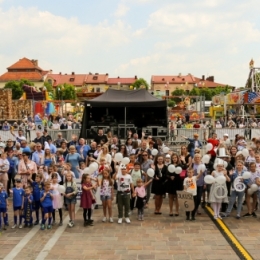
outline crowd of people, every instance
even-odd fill
[[[0,122],[0,130],[5,131],[15,130],[22,129],[25,133],[26,135],[26,131],[37,130],[37,125],[42,125],[42,129],[45,128],[56,130],[73,129],[80,129],[81,127],[81,121],[74,117],[72,113],[68,113],[66,117],[66,118],[60,114],[56,116],[50,115],[45,114],[42,118],[40,114],[36,114],[33,118],[31,115],[24,115],[22,119],[17,121],[12,122],[6,120],[2,122]]]
[[[15,141],[9,139],[6,144],[1,141],[0,150],[0,228],[6,229],[9,224],[8,214],[13,210],[14,216],[12,228],[22,228],[40,224],[42,230],[51,228],[56,222],[55,212],[59,212],[59,225],[63,225],[63,210],[68,210],[70,219],[68,225],[71,229],[75,224],[75,207],[78,198],[83,211],[83,220],[84,226],[93,226],[93,209],[98,205],[102,205],[103,211],[102,221],[114,222],[113,216],[118,215],[117,221],[120,225],[124,221],[131,224],[130,215],[136,211],[138,220],[143,221],[145,209],[154,207],[154,214],[161,216],[163,200],[168,197],[168,217],[179,217],[179,205],[177,192],[183,190],[193,194],[194,208],[191,212],[186,212],[186,220],[194,221],[201,212],[200,207],[204,207],[208,203],[213,208],[215,219],[229,216],[233,208],[237,210],[236,218],[240,219],[242,205],[245,201],[248,211],[243,217],[256,217],[256,213],[260,182],[260,140],[255,139],[250,144],[243,141],[243,137],[238,137],[238,141],[232,146],[226,133],[220,140],[215,133],[211,138],[205,138],[210,147],[203,157],[201,148],[202,144],[198,139],[198,134],[191,138],[187,138],[190,144],[181,146],[179,153],[168,148],[161,139],[150,136],[146,138],[143,132],[140,139],[137,133],[130,133],[126,141],[122,143],[115,135],[105,134],[100,128],[95,138],[88,145],[85,139],[73,135],[70,140],[65,140],[61,133],[57,133],[57,138],[53,141],[46,128],[42,133],[38,131],[37,136],[31,143],[27,143],[23,129],[19,129],[17,134],[12,132],[15,137]],[[222,175],[225,179],[221,184],[215,181],[207,183],[205,177],[209,175],[216,180]],[[241,177],[239,181],[245,185],[245,189],[240,191],[235,188],[237,177]],[[118,214],[112,212],[113,201],[117,202]],[[250,171],[250,179],[243,179],[243,173]],[[75,180],[80,180],[80,189]],[[9,196],[13,199],[10,204]]]

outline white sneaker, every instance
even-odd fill
[[[122,224],[122,218],[119,218],[118,220],[118,224]]]
[[[109,218],[110,223],[113,223],[114,222],[112,217]]]
[[[125,222],[129,224],[130,223],[131,223],[130,219],[129,218],[125,218]]]
[[[15,229],[17,226],[15,223],[12,227],[12,229]]]
[[[19,226],[19,229],[22,229],[23,227],[23,225],[21,223]]]
[[[105,217],[103,217],[102,222],[106,222],[107,218]]]

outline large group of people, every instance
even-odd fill
[[[177,193],[184,190],[192,195],[194,200],[194,210],[186,212],[186,220],[194,221],[201,212],[200,206],[211,205],[214,211],[214,219],[228,217],[233,209],[237,210],[237,220],[241,217],[242,204],[246,203],[248,211],[243,217],[256,217],[256,211],[258,204],[258,188],[260,184],[260,140],[255,139],[250,144],[245,142],[243,137],[239,136],[237,141],[232,145],[226,133],[220,140],[215,134],[209,138],[205,137],[208,147],[204,156],[202,152],[202,144],[195,133],[194,138],[187,138],[190,144],[181,146],[179,153],[169,149],[161,139],[150,136],[146,138],[144,134],[139,138],[138,134],[129,132],[128,139],[122,142],[110,133],[105,134],[101,128],[94,139],[88,145],[85,139],[73,135],[71,140],[65,140],[61,133],[57,133],[57,138],[53,141],[46,128],[42,133],[38,132],[34,142],[28,143],[22,129],[18,129],[18,133],[12,132],[16,140],[9,139],[6,143],[1,142],[0,151],[0,229],[6,229],[9,224],[8,215],[12,209],[14,217],[12,228],[22,228],[40,224],[42,230],[51,228],[56,222],[55,212],[59,212],[59,225],[63,225],[63,210],[68,210],[70,219],[68,225],[71,229],[75,224],[75,206],[78,199],[80,205],[83,209],[83,220],[84,226],[93,226],[93,209],[99,205],[103,208],[103,222],[114,222],[112,208],[113,200],[117,205],[118,211],[117,216],[119,225],[124,221],[130,223],[130,216],[136,211],[138,221],[144,221],[145,209],[154,207],[154,215],[161,215],[163,201],[167,196],[169,205],[167,215],[171,217],[179,217],[180,213]],[[238,176],[241,185],[245,184],[245,189],[236,190]],[[243,179],[244,172],[250,172],[250,178]],[[206,181],[208,175],[215,180],[210,183]],[[224,182],[218,183],[219,176],[224,178]],[[12,197],[12,205],[8,198]]]

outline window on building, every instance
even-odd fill
[[[52,80],[50,79],[48,79],[48,83],[52,85]]]
[[[93,80],[97,80],[99,78],[97,76],[93,76]]]
[[[169,90],[166,90],[165,93],[166,96],[169,96]]]
[[[96,89],[97,94],[98,93],[100,93],[100,88],[98,86]]]
[[[70,78],[70,82],[74,82],[75,79],[74,78]]]

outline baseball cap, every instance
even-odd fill
[[[229,137],[229,136],[226,132],[223,136]]]

